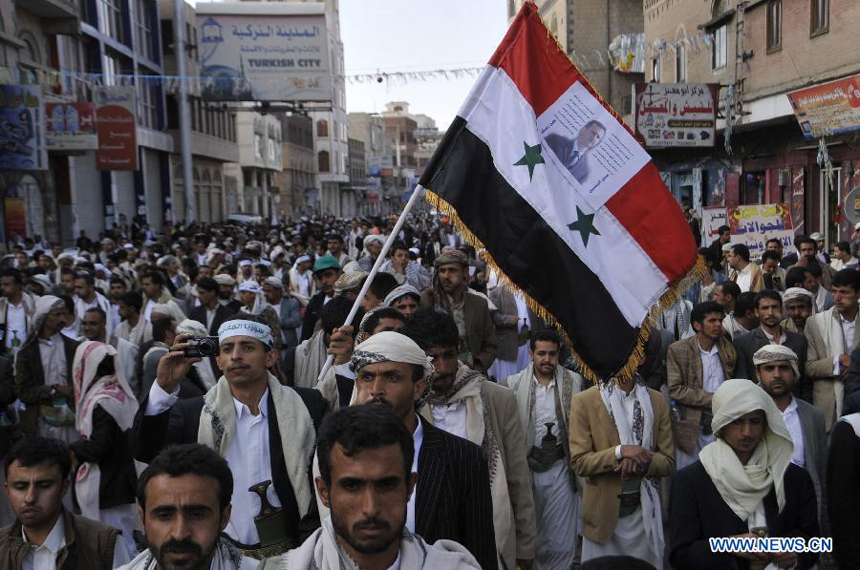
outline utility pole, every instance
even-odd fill
[[[197,221],[196,199],[192,173],[192,162],[189,93],[186,57],[184,5],[185,0],[174,0],[174,49],[179,77],[179,101],[181,156],[183,175],[183,185],[185,197],[185,220],[188,225]]]

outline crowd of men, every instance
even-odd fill
[[[152,229],[115,226],[94,243],[83,232],[72,250],[30,239],[13,242],[0,270],[0,445],[5,486],[0,510],[0,569],[124,568],[128,569],[403,568],[567,569],[572,568],[860,568],[860,335],[854,335],[860,289],[856,244],[838,243],[830,259],[817,235],[797,237],[796,252],[784,256],[780,240],[769,240],[760,261],[743,244],[731,244],[728,228],[699,255],[707,274],[656,320],[635,376],[591,380],[580,373],[574,351],[531,310],[524,296],[504,286],[482,253],[464,242],[444,218],[413,214],[379,261],[396,219],[348,220],[313,218],[282,226],[219,225]],[[714,550],[709,538],[833,538],[833,552]],[[361,309],[347,322],[356,300]]]

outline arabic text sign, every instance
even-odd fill
[[[713,241],[719,237],[719,226],[728,225],[726,217],[726,207],[704,207],[702,213],[702,247],[708,247]]]
[[[40,85],[0,85],[0,169],[25,170],[43,170],[47,168],[47,154],[45,149],[44,108]]]
[[[101,87],[96,90],[94,96],[97,105],[96,118],[96,125],[98,141],[98,149],[96,155],[97,168],[101,170],[138,170],[138,152],[136,138],[135,99],[135,89],[132,85],[124,87]]]
[[[801,128],[806,138],[814,138],[851,131],[860,128],[860,74],[792,92],[787,94]]]
[[[285,14],[238,14],[202,13],[198,8],[197,17],[198,35],[201,48],[201,89],[204,98],[212,100],[295,101],[331,101],[332,95],[324,14],[297,15]]]
[[[46,103],[47,130],[46,135],[46,145],[49,150],[70,151],[93,150],[97,149],[96,122],[95,105],[91,103]]]
[[[776,238],[781,240],[784,254],[794,252],[794,232],[792,227],[790,207],[785,203],[733,206],[727,209],[728,223],[731,235],[731,243],[745,243],[750,250],[751,258],[759,258],[766,249],[765,245],[768,239]]]
[[[644,141],[646,147],[710,147],[714,145],[716,118],[719,84],[671,83],[635,83],[634,88],[634,121],[636,134]]]

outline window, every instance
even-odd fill
[[[659,83],[661,80],[661,71],[660,58],[659,56],[652,59],[651,64],[651,71],[652,81]]]
[[[267,139],[268,143],[268,159],[270,162],[274,162],[276,158],[275,148],[275,144],[272,138]]]
[[[262,144],[261,135],[255,133],[254,140],[254,148],[256,157],[262,159]]]
[[[321,120],[317,122],[317,137],[328,137],[328,124],[326,120]]]
[[[157,102],[159,94],[158,91],[158,81],[147,79],[146,75],[141,75],[137,82],[138,84],[138,121],[140,125],[152,129],[158,129],[158,107]]]
[[[326,151],[320,151],[318,154],[318,168],[319,172],[329,172],[330,168],[330,164],[329,153]]]
[[[686,82],[687,79],[686,74],[687,56],[686,58],[686,47],[683,45],[679,45],[675,51],[676,60],[675,63],[675,74],[676,82],[681,83]]]
[[[136,12],[135,16],[136,20],[137,48],[140,54],[150,61],[156,61],[156,56],[153,48],[154,38],[153,34],[154,26],[154,20],[152,6],[147,0],[136,0]]]
[[[99,20],[99,30],[103,33],[122,43],[124,40],[124,32],[122,9],[122,0],[96,0]]]
[[[726,67],[728,54],[727,35],[727,25],[724,24],[715,30],[713,34],[712,55],[712,66],[714,70],[717,70]]]
[[[810,35],[813,36],[825,33],[829,30],[829,0],[811,0],[811,26]]]
[[[769,53],[781,49],[781,32],[782,0],[770,0],[767,7],[767,49]]]

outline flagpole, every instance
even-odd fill
[[[408,201],[398,219],[391,233],[387,238],[372,268],[354,302],[344,324],[351,323],[355,317],[370,286],[374,278],[385,259],[388,252],[391,246],[397,238],[405,222],[407,215],[414,206],[418,199],[423,196],[425,190],[419,183]],[[318,382],[323,379],[333,364],[334,359],[334,355],[329,354],[317,380]],[[358,331],[353,331],[357,334]]]

